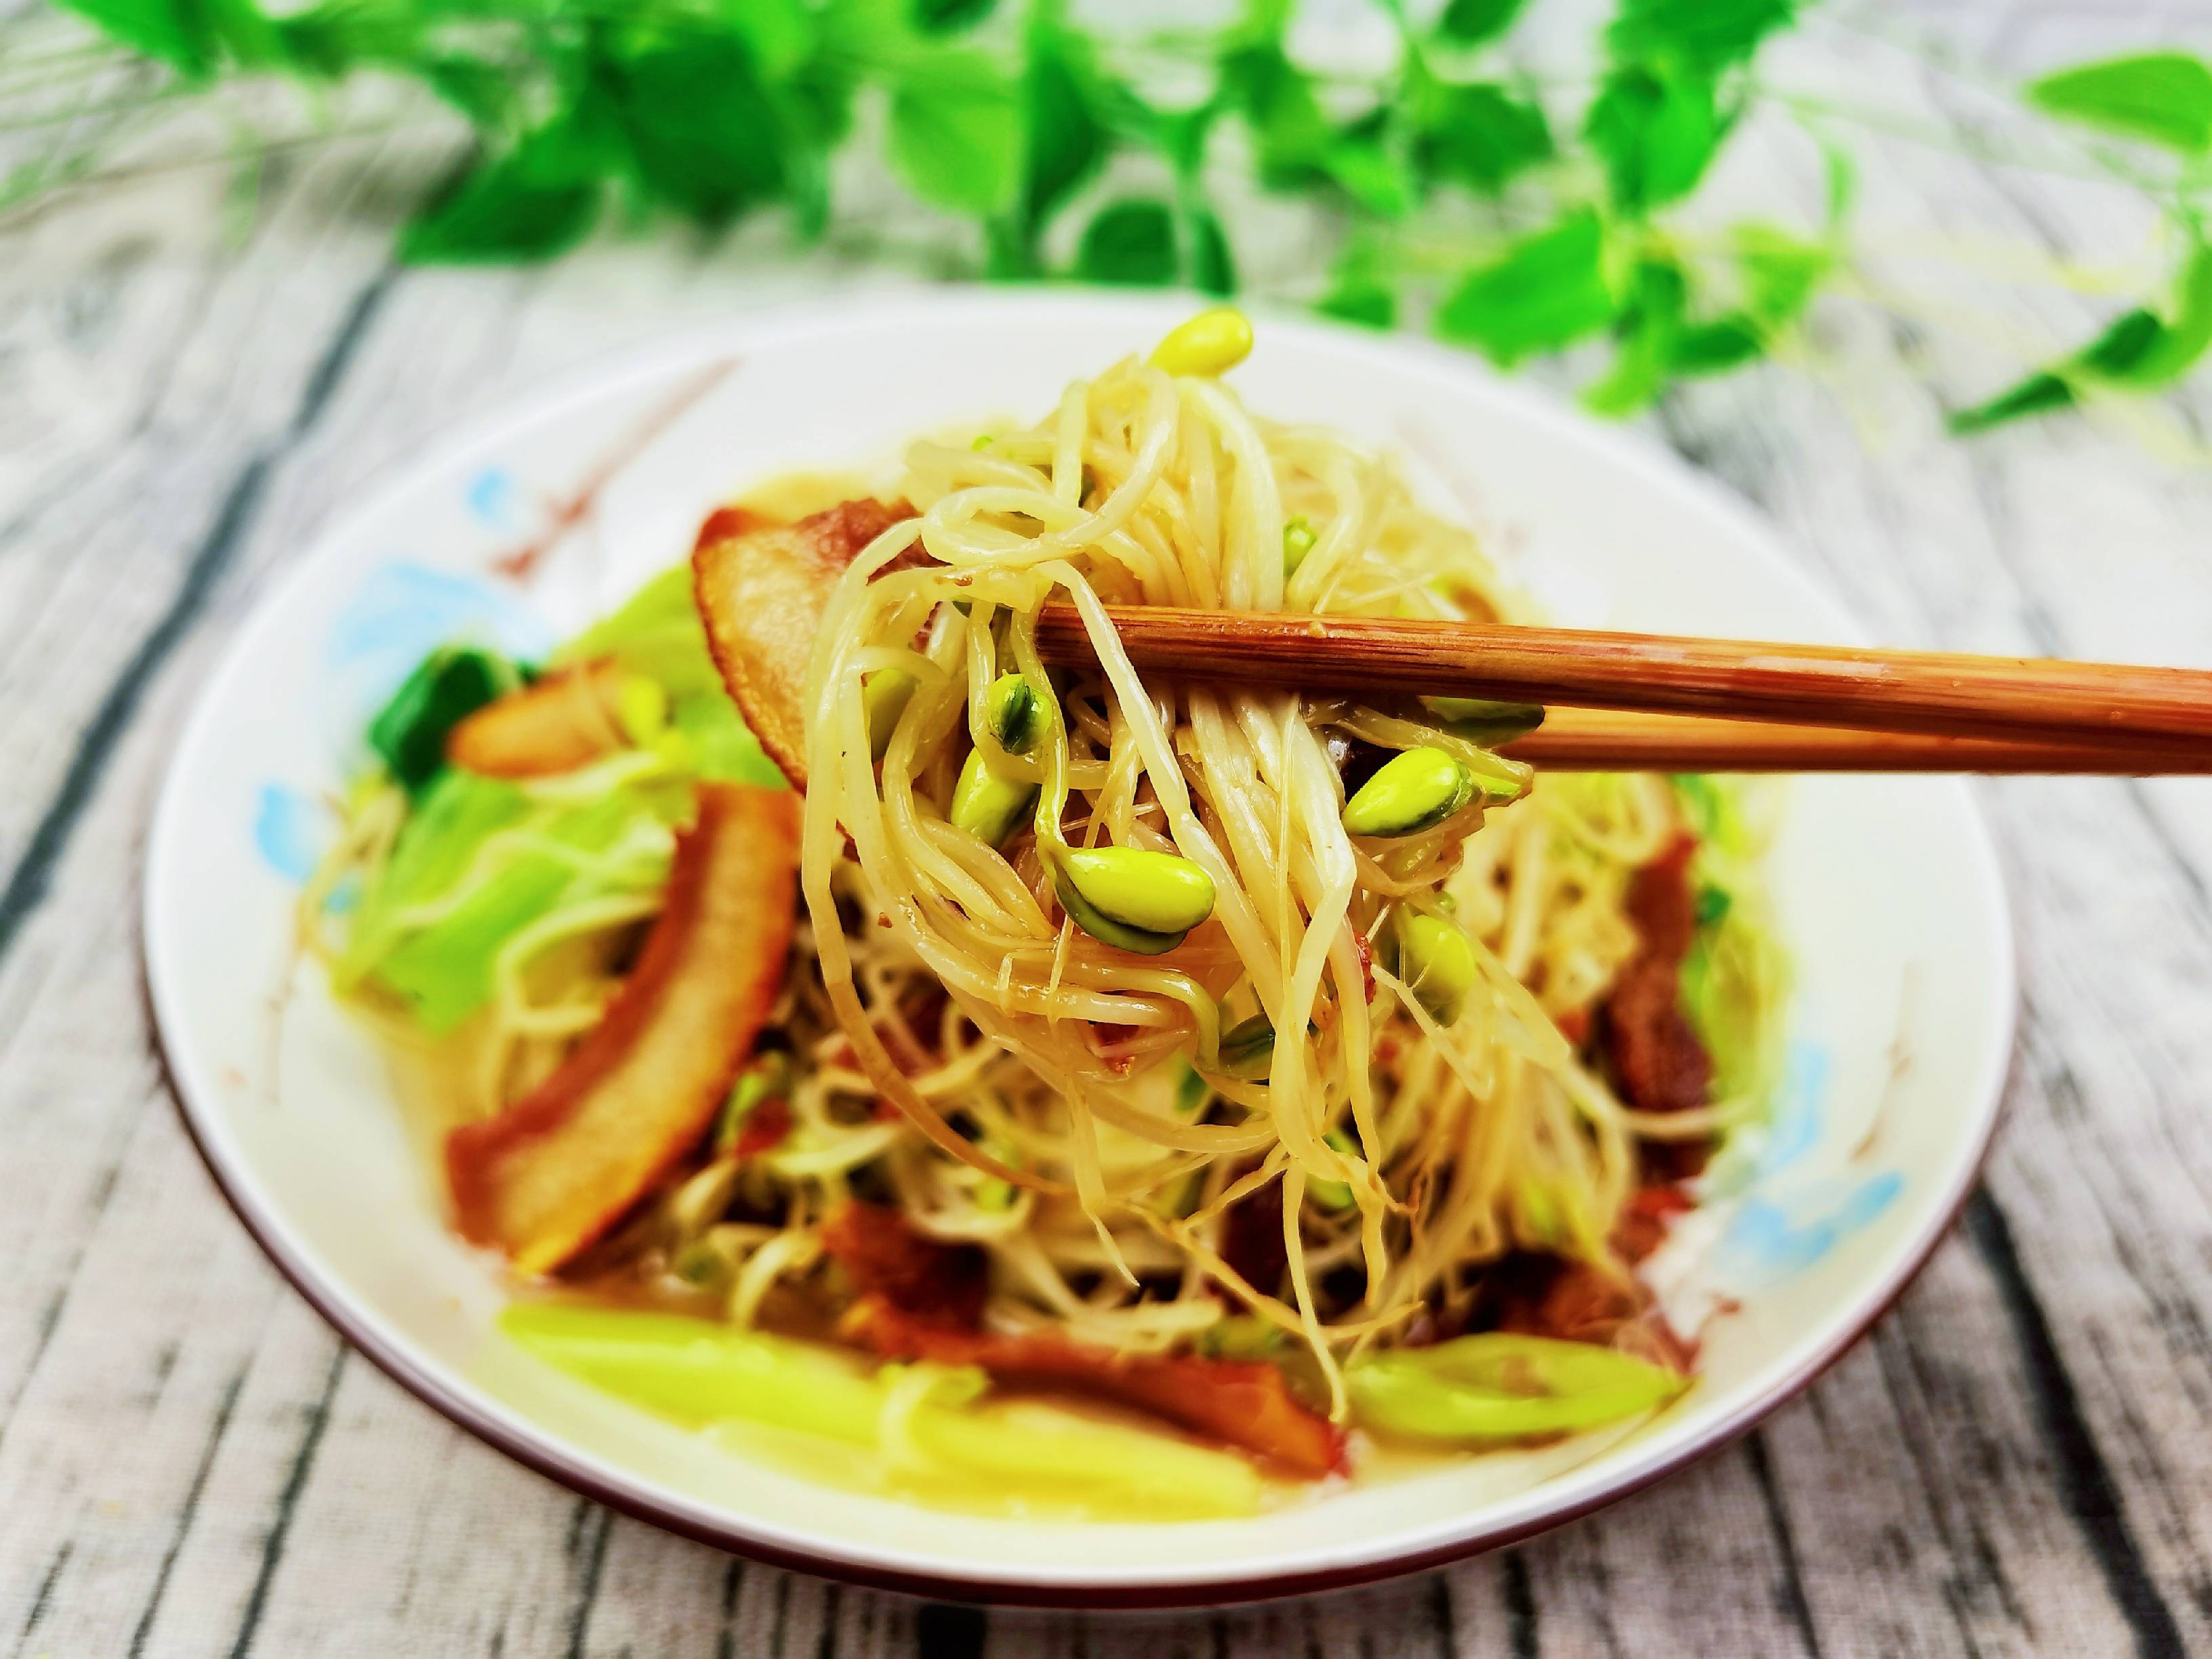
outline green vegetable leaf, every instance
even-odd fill
[[[1317,303],[1317,309],[1326,315],[1364,326],[1386,330],[1395,325],[1399,310],[1396,291],[1377,278],[1340,280]]]
[[[1948,422],[1954,433],[1975,433],[2021,416],[2073,405],[2077,400],[2077,386],[2084,380],[2101,380],[2148,388],[2152,383],[2140,379],[2141,366],[2152,360],[2166,335],[2166,325],[2154,312],[2138,307],[2121,315],[2071,358],[2049,369],[2036,372],[1983,405],[1954,413]]]
[[[1946,423],[1954,434],[1976,434],[2020,418],[2074,405],[2082,387],[2101,385],[2141,392],[2158,391],[2188,373],[2212,345],[2212,246],[2198,246],[2182,274],[2171,321],[2144,307],[2123,313],[2072,357],[2029,375],[1984,404],[1954,412]]]
[[[367,739],[396,780],[411,793],[417,791],[445,765],[445,743],[452,728],[467,715],[520,684],[520,676],[509,664],[484,652],[466,648],[443,648],[432,652],[410,674],[368,725]]]
[[[1806,240],[1778,228],[1756,222],[1745,222],[1735,227],[1732,234],[1736,264],[1745,288],[1747,311],[1764,323],[1778,325],[1797,319],[1835,264],[1835,249],[1828,242]]]
[[[1734,253],[1745,297],[1741,307],[1717,316],[1693,316],[1686,273],[1669,258],[1652,257],[1639,262],[1630,279],[1628,296],[1614,327],[1620,344],[1611,371],[1584,393],[1586,404],[1600,412],[1620,416],[1650,403],[1675,377],[1710,375],[1740,367],[1764,355],[1773,338],[1797,319],[1832,264],[1832,250],[1826,244],[1806,241],[1778,228],[1753,222],[1734,228]]]
[[[689,562],[672,567],[647,582],[619,610],[595,623],[553,653],[551,666],[611,657],[623,670],[654,679],[670,698],[670,725],[689,746],[690,763],[701,775],[772,787],[783,783],[782,775],[744,724],[711,657],[694,596]]]
[[[1243,116],[1253,132],[1261,182],[1273,190],[1298,189],[1310,182],[1338,136],[1316,96],[1311,77],[1291,61],[1274,40],[1240,46],[1223,55],[1218,65],[1218,98]]]
[[[534,803],[512,783],[449,768],[441,772],[417,800],[382,871],[364,892],[333,983],[348,989],[370,976],[405,1000],[416,1018],[434,1035],[450,1030],[491,995],[497,954],[510,939],[562,902],[618,890],[651,891],[666,879],[666,854],[641,858],[634,852],[611,862],[603,854],[626,837],[634,846],[642,826],[666,823],[669,806],[638,791],[623,791],[574,806]]]
[[[90,21],[118,41],[191,76],[203,76],[214,65],[219,42],[207,9],[194,0],[60,0],[64,5]]]
[[[647,191],[702,224],[718,226],[781,194],[787,182],[786,157],[791,147],[773,101],[743,40],[720,29],[688,26],[663,32],[656,28],[637,43],[618,42],[605,54],[596,82],[626,141],[637,179]]]
[[[2076,398],[2071,384],[2057,374],[2039,370],[1984,403],[1953,412],[1947,417],[1947,427],[1954,434],[1966,435],[1985,431],[2017,419],[2073,406]]]
[[[376,66],[425,73],[422,17],[412,8],[380,3],[376,0],[325,0],[323,3],[271,21],[283,62],[299,73],[335,81],[359,67]]]
[[[1182,221],[1190,283],[1201,292],[1226,297],[1237,292],[1237,278],[1231,247],[1218,217],[1210,207],[1200,203],[1184,206]]]
[[[1497,38],[1510,29],[1525,0],[1450,0],[1436,22],[1436,33],[1440,39],[1458,46],[1480,46]]]
[[[1613,319],[1618,307],[1603,271],[1604,232],[1595,211],[1585,209],[1571,212],[1550,228],[1517,240],[1498,258],[1468,270],[1444,301],[1436,316],[1437,331],[1445,338],[1475,346],[1502,365],[1510,365],[1532,352],[1559,348],[1597,330]]]
[[[402,234],[400,257],[415,264],[452,264],[543,260],[569,250],[588,234],[600,210],[605,163],[597,145],[575,122],[562,116],[531,132],[506,154],[480,164],[453,189],[418,214]]]
[[[924,33],[944,33],[970,27],[992,13],[996,0],[908,0],[909,16],[915,27]]]
[[[1166,203],[1151,199],[1124,199],[1103,207],[1085,228],[1076,259],[1076,272],[1088,281],[1130,285],[1165,285],[1175,281],[1178,269],[1173,211]]]
[[[1107,135],[1093,108],[1091,92],[1069,43],[1056,35],[1033,55],[1025,87],[1026,140],[1024,160],[1023,204],[1032,226],[1040,226],[1097,169],[1107,150]]]
[[[418,74],[439,97],[478,127],[496,127],[506,124],[514,107],[516,90],[514,77],[497,66],[463,54],[437,54],[420,60]]]
[[[264,67],[283,62],[284,55],[275,26],[248,0],[60,0],[62,3],[125,44],[198,80],[209,75],[227,59],[243,67]]]
[[[1644,406],[1664,387],[1672,369],[1687,301],[1687,282],[1680,268],[1667,260],[1647,259],[1638,264],[1631,278],[1629,300],[1615,327],[1620,343],[1608,375],[1584,392],[1584,402],[1596,412],[1620,416]]]
[[[551,258],[588,237],[612,194],[634,221],[660,207],[711,228],[781,202],[804,237],[828,225],[831,167],[863,90],[888,95],[884,152],[894,173],[925,204],[981,221],[994,275],[1040,276],[1044,234],[1078,202],[1087,217],[1077,268],[1096,280],[1151,284],[1179,279],[1223,295],[1237,289],[1237,258],[1209,188],[1218,121],[1241,124],[1263,186],[1327,199],[1352,230],[1411,215],[1439,188],[1498,197],[1559,152],[1543,102],[1504,80],[1442,76],[1424,54],[1459,66],[1522,17],[1526,0],[1380,0],[1403,42],[1395,70],[1299,62],[1287,45],[1298,0],[1244,0],[1234,21],[1144,36],[1142,52],[1212,72],[1212,88],[1141,95],[1104,58],[1105,15],[1075,21],[1073,0],[1031,0],[1018,11],[995,0],[655,0],[614,7],[544,0],[57,0],[129,45],[196,80],[262,68],[319,82],[380,70],[415,78],[469,118],[482,149],[472,167],[406,228],[400,252],[413,262],[513,262]],[[1798,313],[1831,264],[1833,250],[1781,237],[1736,251],[1744,301],[1726,314],[1676,315],[1628,297],[1641,220],[1692,191],[1730,131],[1741,68],[1799,0],[1613,0],[1596,94],[1583,114],[1583,141],[1607,183],[1600,210],[1584,212],[1580,167],[1563,170],[1554,224],[1461,276],[1438,313],[1438,331],[1510,363],[1613,325],[1623,354],[1596,400],[1632,405],[1677,374],[1714,373],[1753,359]],[[2212,68],[2185,53],[2164,51],[2045,76],[2028,96],[2052,112],[2201,153],[2212,146]],[[1388,327],[1400,316],[1401,273],[1373,259],[1339,264],[1316,308],[1347,320]],[[1094,215],[1085,194],[1119,145],[1152,151],[1172,175],[1160,201],[1110,203]],[[2145,351],[2145,374],[2200,352],[2178,317]],[[10,200],[53,185],[61,170],[30,167],[0,181]],[[952,39],[994,19],[986,50]],[[1832,185],[1848,173],[1829,147]],[[2069,386],[2085,370],[2049,371]]]
[[[1244,44],[1279,46],[1287,33],[1298,0],[1247,0],[1234,33]]]
[[[2124,366],[2113,368],[2091,353],[2090,368],[2143,390],[2155,389],[2171,384],[2193,368],[2212,343],[2212,246],[2199,245],[2181,276],[2172,318],[2161,327],[2142,351]]]
[[[1613,202],[1623,212],[1636,216],[1687,195],[1697,185],[1718,148],[1727,125],[1717,106],[1715,84],[1708,75],[1659,71],[1630,65],[1609,75],[1586,115],[1583,133],[1603,162]]]
[[[1387,252],[1380,242],[1368,237],[1352,240],[1332,269],[1332,285],[1316,307],[1323,314],[1364,326],[1387,329],[1395,325],[1398,311],[1398,297]]]
[[[654,678],[674,699],[723,689],[723,681],[713,662],[694,596],[691,568],[687,562],[672,566],[644,584],[617,610],[598,620],[553,653],[548,666],[559,667],[611,656],[625,671]]]
[[[440,772],[416,800],[384,866],[366,889],[354,916],[344,956],[333,969],[333,985],[343,993],[356,988],[367,975],[375,970],[404,934],[404,915],[409,906],[447,893],[463,878],[483,842],[526,814],[528,801],[514,785],[450,768]]]
[[[2179,51],[2161,51],[2109,59],[2055,72],[2030,83],[2023,91],[2027,101],[2048,113],[2131,138],[2154,142],[2187,155],[2202,155],[2212,147],[2212,67],[2194,55]]]
[[[830,163],[831,153],[849,131],[855,83],[851,68],[834,55],[825,52],[807,58],[788,77],[777,82],[771,89],[793,143],[787,155],[787,194],[798,234],[809,240],[818,238],[827,226],[830,210]]]
[[[1417,164],[1426,177],[1458,182],[1493,195],[1515,176],[1555,153],[1550,130],[1540,108],[1494,82],[1454,82],[1429,80],[1416,84],[1407,102],[1416,130],[1414,153]]]
[[[1694,75],[1711,76],[1747,59],[1767,34],[1792,21],[1797,0],[1622,0],[1607,33],[1607,46],[1617,62],[1667,66]]]
[[[800,76],[808,68],[819,45],[823,21],[806,0],[745,0],[743,4],[710,8],[715,21],[733,28],[751,54],[763,76],[775,82]]]
[[[702,777],[770,787],[785,787],[787,781],[781,769],[763,749],[725,689],[719,683],[710,690],[671,699],[670,728],[684,741],[692,769]]]
[[[453,902],[436,920],[418,927],[405,927],[372,967],[376,979],[405,1000],[416,1019],[434,1036],[449,1031],[487,1001],[494,992],[496,958],[506,942],[568,898],[586,896],[602,885],[577,867],[611,847],[645,813],[634,798],[618,793],[559,812],[530,826],[536,836],[562,848],[569,856],[535,849],[515,852],[477,880],[465,875],[449,891]],[[388,912],[363,904],[349,950],[376,935]],[[450,770],[433,787],[434,793],[491,781]],[[402,830],[402,843],[429,814],[425,810]],[[644,885],[658,886],[666,878],[664,864]],[[513,786],[495,783],[495,794]]]
[[[889,140],[890,159],[902,179],[925,202],[977,216],[1000,214],[1013,205],[1021,185],[1022,133],[1015,88],[987,57],[966,52],[933,52],[906,64],[892,94]]]
[[[1205,167],[1209,142],[1221,109],[1211,101],[1191,106],[1170,109],[1156,108],[1132,99],[1130,106],[1141,112],[1139,125],[1182,180],[1195,182]]]
[[[1021,151],[1018,198],[1012,221],[994,227],[994,272],[1005,276],[1035,274],[1036,239],[1063,204],[1094,175],[1109,150],[1110,137],[1098,109],[1102,91],[1085,41],[1047,14],[1037,17],[1026,33],[1026,59],[1018,94]]]
[[[1734,896],[1727,888],[1708,883],[1700,885],[1695,893],[1693,914],[1696,925],[1702,929],[1717,926],[1726,919],[1733,907]]]
[[[1763,330],[1751,318],[1734,314],[1711,321],[1684,325],[1676,334],[1667,364],[1676,375],[1693,376],[1719,374],[1741,366],[1762,356],[1768,348]]]
[[[1413,206],[1415,183],[1403,159],[1376,137],[1363,134],[1334,137],[1319,157],[1320,170],[1358,205],[1380,217],[1395,218],[1402,216]]]
[[[1254,136],[1261,183],[1273,191],[1306,191],[1321,180],[1334,185],[1365,211],[1386,217],[1401,216],[1411,208],[1417,186],[1407,159],[1389,140],[1391,111],[1381,106],[1359,120],[1340,125],[1332,120],[1319,101],[1314,78],[1286,57],[1274,35],[1240,46],[1223,54],[1218,62],[1218,102],[1242,116]]]
[[[2016,418],[2074,405],[2080,382],[2100,380],[2150,389],[2159,382],[2142,378],[2142,366],[2164,354],[2159,350],[2167,334],[2166,325],[2154,312],[2138,307],[2121,315],[2075,356],[2058,365],[2033,374],[1985,404],[1952,414],[1947,424],[1957,434],[1979,432]]]

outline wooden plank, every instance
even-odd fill
[[[2203,1026],[2191,1005],[2208,970],[2203,852],[2212,820],[2203,790],[2024,780],[1989,787],[2021,912],[2029,1037],[1987,1200],[1974,1210],[1967,1248],[1949,1250],[1875,1345],[1952,1568],[1945,1588],[1977,1650],[2161,1650],[2203,1638],[2203,1429],[2206,1160],[2200,1135]],[[2205,491],[2105,430],[2057,421],[1965,445],[1935,435],[1936,416],[1989,384],[1980,362],[1910,362],[1911,333],[1874,328],[1850,342],[1893,392],[1877,454],[1850,441],[1832,402],[1797,380],[1712,389],[1688,400],[1691,447],[1781,517],[1891,639],[2203,662]],[[2044,235],[2060,249],[2124,246],[2114,204],[2092,195],[2036,196],[2040,222],[1972,161],[1938,197],[1923,168],[1893,153],[1870,165],[1867,217],[1916,218],[1929,234]],[[1835,1503],[1871,1497],[1865,1474],[1806,1463],[1784,1422],[1776,1430],[1783,1490],[1820,1520],[1824,1540],[1855,1542],[1861,1531],[1832,1526]],[[2054,301],[2049,339],[2086,338],[2103,306]],[[1860,1425],[1847,1443],[1861,1456],[1897,1441]],[[1899,1535],[1917,1559],[1928,1541],[1917,1525]],[[1842,1378],[1815,1394],[1816,1406],[1838,1398]],[[1920,1312],[1941,1294],[1943,1318]]]
[[[619,1633],[646,1605],[606,1589],[659,1576],[671,1547],[717,1565],[698,1579],[697,1613],[663,1604],[659,1628],[779,1629],[794,1653],[817,1650],[842,1604],[835,1592],[764,1574],[742,1607],[720,1607],[730,1578],[723,1559],[605,1515],[447,1428],[365,1366],[331,1368],[336,1349],[318,1320],[272,1283],[246,1248],[228,1268],[289,1317],[286,1336],[236,1355],[229,1373],[167,1388],[160,1442],[168,1462],[139,1460],[134,1479],[165,1481],[110,1556],[78,1540],[60,1563],[9,1556],[5,1570],[37,1573],[19,1600],[66,1650],[299,1651],[307,1642],[412,1641],[426,1629],[459,1651],[598,1649],[601,1620]],[[163,651],[126,659],[131,705],[102,726],[96,703],[86,727],[102,739],[64,811],[48,811],[52,896],[19,884],[15,954],[0,961],[0,1077],[52,1063],[53,1011],[115,1010],[85,1053],[70,1054],[68,1118],[27,1125],[10,1146],[46,1202],[22,1209],[22,1263],[0,1313],[33,1339],[5,1350],[23,1358],[15,1443],[33,1449],[57,1437],[100,1471],[123,1447],[88,1432],[73,1407],[85,1375],[118,1370],[108,1332],[134,1331],[154,1358],[119,1364],[120,1376],[214,1353],[178,1328],[192,1304],[171,1285],[109,1270],[149,1243],[143,1212],[116,1213],[104,1200],[141,1186],[191,1197],[228,1247],[243,1243],[176,1132],[138,1036],[131,917],[104,898],[123,888],[167,732],[260,575],[298,546],[316,521],[459,407],[498,398],[550,365],[515,360],[515,299],[542,286],[525,275],[428,278],[378,302],[379,327],[344,331],[343,374],[327,349],[307,412],[245,461],[252,496],[218,513],[228,540]],[[573,326],[582,312],[573,300],[541,346],[564,360],[665,323],[665,310],[623,313],[614,328]],[[17,544],[21,556],[72,568],[67,499],[41,504]],[[76,1539],[86,1522],[65,1491],[14,1506],[21,1523]],[[109,616],[102,624],[111,660],[139,617]],[[128,1157],[87,1131],[102,1105]],[[9,1470],[0,1440],[0,1488],[36,1469]],[[470,1592],[486,1581],[508,1587],[498,1603]],[[857,1626],[895,1632],[897,1619],[883,1613]],[[17,1605],[16,1585],[0,1577],[0,1601]],[[97,675],[85,672],[85,700],[100,694]],[[193,1586],[181,1610],[169,1587]],[[88,938],[79,914],[105,924]],[[456,1553],[454,1537],[486,1541]]]
[[[601,1513],[459,1435],[337,1348],[216,1204],[161,1099],[138,1034],[129,894],[137,832],[170,722],[252,588],[336,502],[445,415],[598,348],[762,293],[706,269],[617,249],[552,276],[411,276],[382,295],[310,422],[293,429],[334,331],[380,267],[382,239],[311,174],[234,262],[195,238],[187,203],[143,253],[124,235],[139,209],[104,210],[87,258],[81,220],[0,273],[6,408],[36,411],[0,431],[0,622],[21,645],[0,661],[0,868],[20,860],[149,639],[161,647],[120,706],[46,860],[46,902],[18,902],[0,977],[0,1254],[14,1268],[0,1305],[0,1634],[22,1652],[963,1654],[1413,1654],[2156,1651],[2211,1640],[2208,1324],[2203,988],[2212,978],[2212,796],[2198,787],[2014,782],[1988,790],[2021,907],[2031,1024],[1990,1198],[1875,1340],[1745,1449],[1565,1532],[1427,1579],[1281,1607],[1133,1621],[939,1610],[749,1566]],[[1901,642],[2210,661],[2212,494],[2109,434],[2057,422],[1963,447],[1936,435],[1936,415],[1991,384],[1987,356],[1936,356],[1916,331],[1848,310],[1824,322],[1850,387],[1880,387],[1869,438],[1838,393],[1778,373],[1701,389],[1678,402],[1666,435],[1761,501],[1884,636]],[[1969,165],[1875,146],[1865,220],[2020,237],[2020,205]],[[2100,307],[2059,295],[2002,307],[2004,327],[2080,338]],[[2094,203],[2064,203],[2048,228],[2062,246],[2124,245]],[[195,598],[188,577],[236,498],[238,525]],[[2034,52],[2071,50],[2047,18],[2099,19],[2079,5],[2034,12]]]
[[[192,276],[185,243],[113,298],[130,334],[169,335],[169,350],[137,353],[139,381],[116,368],[67,384],[96,393],[83,422],[93,448],[25,480],[5,522],[9,672],[31,678],[1,696],[0,750],[28,787],[9,793],[0,841],[12,870],[0,904],[0,943],[19,945],[0,966],[0,1071],[8,1075],[9,1203],[0,1206],[13,1271],[0,1302],[0,1473],[13,1531],[68,1540],[72,1549],[44,1567],[24,1637],[66,1653],[149,1651],[210,1616],[187,1559],[200,1526],[221,1527],[228,1472],[281,1426],[337,1352],[319,1322],[289,1297],[222,1214],[183,1139],[140,1036],[131,872],[149,779],[161,754],[159,727],[133,723],[237,557],[270,478],[323,409],[365,324],[385,254],[382,235],[351,224],[346,203],[313,193],[333,180],[309,171],[307,194],[280,202],[259,245]],[[253,1504],[261,1556],[277,1555],[288,1480],[280,1479]],[[100,343],[64,334],[20,339],[18,361],[64,362]],[[15,1606],[15,1574],[32,1564],[9,1552],[0,1598]],[[75,904],[40,905],[49,884],[74,880]],[[265,1355],[259,1344],[273,1315],[295,1328]]]
[[[350,222],[343,195],[334,204],[321,191],[337,181],[311,169],[301,188],[281,197],[264,229],[233,263],[218,265],[214,250],[148,261],[113,303],[133,316],[123,340],[158,327],[175,333],[170,355],[139,363],[136,379],[112,365],[88,374],[103,340],[73,334],[68,309],[21,342],[27,380],[94,389],[76,394],[90,447],[29,478],[14,510],[0,512],[0,622],[12,640],[0,684],[0,761],[21,784],[0,805],[0,856],[9,873],[0,890],[0,949],[43,896],[59,854],[156,672],[207,608],[260,514],[271,475],[318,422],[390,284],[385,236]],[[64,277],[34,238],[18,277]],[[76,405],[62,404],[50,417],[64,427]]]

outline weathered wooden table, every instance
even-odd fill
[[[404,272],[387,258],[393,217],[447,152],[394,141],[310,155],[267,178],[261,214],[241,239],[223,228],[219,173],[167,172],[0,234],[0,1643],[14,1656],[874,1655],[1660,1654],[2212,1651],[2212,796],[2204,783],[2020,780],[1984,786],[2020,920],[2026,1006],[2005,1129],[1961,1231],[1869,1341],[1744,1443],[1637,1498],[1549,1536],[1413,1583],[1261,1610],[1147,1620],[981,1613],[858,1592],[750,1565],[611,1515],[469,1440],[347,1351],[266,1265],[214,1192],[181,1132],[149,1044],[136,949],[137,856],[152,791],[185,705],[254,596],[332,510],[451,418],[611,345],[832,284],[882,280],[879,249],[789,255],[766,226],[710,251],[665,240],[598,249],[548,274]],[[2122,424],[2061,421],[1969,444],[1942,436],[1939,418],[2028,354],[2081,337],[2111,301],[1984,285],[1922,321],[1847,301],[1822,310],[1809,362],[1703,387],[1666,405],[1653,430],[1772,514],[1807,564],[1894,642],[2212,664],[2212,485],[2200,395]],[[1777,73],[1906,112],[1856,133],[1870,280],[1934,259],[1939,289],[1986,247],[2032,246],[2118,263],[2148,252],[2139,204],[1976,158],[1976,109],[1872,33],[1839,24],[1784,54]],[[2124,42],[2209,32],[2203,7],[1981,1],[1935,19],[1998,76]],[[1778,143],[1766,181],[1812,211],[1818,169]]]

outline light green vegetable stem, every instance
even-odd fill
[[[691,1425],[735,1420],[811,1434],[862,1448],[882,1444],[896,1367],[870,1375],[832,1352],[799,1342],[678,1316],[545,1304],[516,1304],[499,1320],[507,1336],[536,1356],[627,1401]],[[946,1371],[945,1387],[927,1396],[903,1421],[904,1439],[939,1468],[939,1479],[967,1480],[996,1497],[1031,1493],[1185,1516],[1239,1515],[1256,1509],[1263,1487],[1259,1475],[1241,1458],[1119,1425],[1107,1425],[1034,1404],[966,1404],[983,1385],[980,1371]]]
[[[1347,1367],[1346,1376],[1355,1413],[1370,1428],[1411,1437],[1460,1442],[1513,1440],[1596,1428],[1648,1411],[1674,1399],[1690,1386],[1690,1379],[1670,1370],[1607,1348],[1531,1335],[1495,1332],[1459,1338],[1431,1347],[1375,1353]]]

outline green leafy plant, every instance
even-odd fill
[[[2185,52],[2160,52],[2097,62],[2045,76],[2026,88],[2027,100],[2053,116],[2121,137],[2146,141],[2171,153],[2179,162],[2165,206],[2185,240],[2189,250],[2162,313],[2147,307],[2131,308],[2068,358],[2031,374],[1985,403],[1953,413],[1949,423],[1955,433],[1977,433],[2021,417],[2073,406],[2086,394],[2146,394],[2171,386],[2194,367],[2212,343],[2212,256],[2201,217],[2207,158],[2212,155],[2212,66]]]
[[[1819,225],[1686,223],[1717,162],[1760,101],[1759,51],[1796,21],[1802,0],[1615,0],[1588,79],[1540,85],[1514,66],[1508,44],[1527,0],[1372,0],[1395,43],[1389,62],[1348,69],[1301,56],[1294,0],[1251,0],[1220,26],[1145,32],[1079,26],[1063,0],[333,0],[266,9],[256,0],[60,0],[112,41],[111,59],[137,66],[121,113],[221,100],[235,84],[273,79],[319,90],[374,80],[411,82],[474,132],[472,159],[404,228],[399,252],[415,263],[505,263],[555,258],[608,227],[676,220],[711,234],[767,211],[809,240],[845,222],[841,161],[856,144],[879,140],[887,171],[922,208],[970,225],[976,274],[1237,291],[1244,263],[1229,203],[1272,192],[1304,201],[1331,247],[1303,288],[1277,280],[1268,291],[1370,327],[1421,325],[1504,366],[1573,349],[1608,356],[1584,387],[1591,407],[1621,415],[1645,406],[1680,380],[1731,372],[1775,353],[1826,285],[1851,269],[1849,164],[1827,140],[1831,199]],[[2184,250],[2170,291],[2125,312],[2086,344],[1951,420],[1965,434],[2101,397],[2154,393],[2190,371],[2212,341],[2212,258],[2197,217],[2212,149],[2212,67],[2189,53],[2164,50],[2067,69],[2025,88],[2027,106],[2093,139],[2162,158],[2150,184]],[[0,176],[0,208],[98,174],[97,159],[52,151]]]

